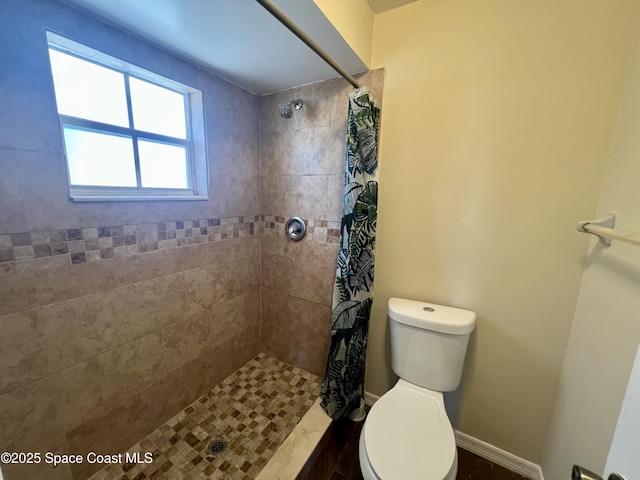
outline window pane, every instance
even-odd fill
[[[80,129],[64,125],[64,137],[71,185],[127,187],[137,187],[132,137],[122,136]]]
[[[135,78],[129,77],[134,125],[135,129],[182,139],[186,139],[185,99],[184,95],[162,87]]]
[[[124,78],[123,74],[60,52],[56,50],[49,49],[58,113],[125,127],[129,126]]]
[[[142,187],[149,188],[166,188],[185,189],[189,188],[187,170],[187,156],[186,149],[182,146],[139,140],[138,143],[138,149],[140,162],[141,178]]]

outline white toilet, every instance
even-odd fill
[[[457,472],[457,452],[453,430],[445,410],[442,392],[455,390],[459,385],[469,338],[475,326],[475,313],[455,308],[396,298],[390,298],[388,305],[388,314],[390,321],[392,368],[400,378],[394,387],[381,397],[371,409],[361,432],[359,444],[359,457],[362,474],[365,480],[455,480]]]

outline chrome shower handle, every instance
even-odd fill
[[[306,226],[303,219],[300,217],[295,216],[288,219],[285,225],[285,230],[287,235],[291,240],[296,241],[300,241],[305,236],[306,232]]]

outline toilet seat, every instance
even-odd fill
[[[361,463],[368,463],[376,477],[383,480],[400,478],[408,480],[444,480],[455,477],[457,466],[457,453],[453,431],[442,401],[442,393],[419,387],[400,379],[397,384],[374,404],[367,418],[363,429],[361,443]]]

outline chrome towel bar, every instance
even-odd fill
[[[617,212],[610,212],[605,216],[596,220],[578,222],[577,231],[596,235],[603,244],[610,245],[612,239],[635,245],[640,247],[640,233],[624,230],[614,229],[617,217]]]

